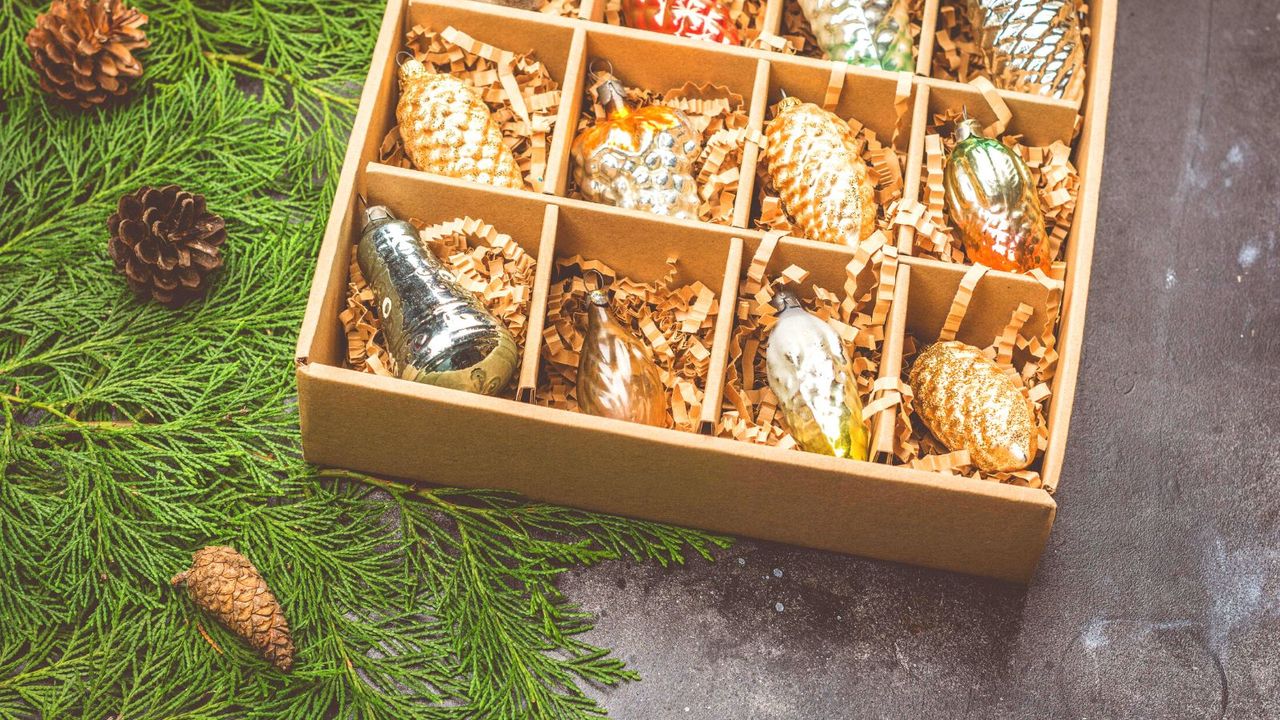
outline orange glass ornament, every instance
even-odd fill
[[[617,322],[609,306],[609,296],[604,288],[603,276],[593,271],[597,287],[588,291],[588,324],[580,353],[577,378],[577,404],[584,413],[662,427],[666,426],[666,391],[661,379],[659,369],[652,359],[649,348]]]
[[[702,151],[701,134],[682,111],[665,105],[651,105],[639,108],[631,108],[625,99],[625,88],[615,79],[607,79],[597,88],[598,100],[608,114],[606,118],[577,135],[571,150],[573,177],[583,197],[594,202],[684,219],[697,219],[700,200],[693,168]]]

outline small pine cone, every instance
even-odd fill
[[[287,623],[279,603],[259,572],[249,560],[232,548],[223,546],[209,546],[194,552],[192,568],[174,576],[170,583],[174,585],[185,583],[188,594],[199,607],[210,613],[233,632],[243,638],[268,661],[284,672],[289,672],[293,662],[294,648]]]
[[[174,185],[159,188],[145,187],[120,199],[117,211],[107,220],[111,237],[108,249],[117,271],[125,276],[129,285],[140,298],[150,297],[174,309],[206,293],[208,274],[222,266],[221,247],[226,240],[224,219],[207,211],[204,197],[184,191]]]
[[[127,93],[129,81],[142,76],[143,67],[132,51],[148,47],[149,43],[141,26],[147,22],[147,16],[117,0],[54,0],[48,12],[38,15],[35,26],[26,36],[26,43],[32,54],[32,64],[44,91],[86,109]]]

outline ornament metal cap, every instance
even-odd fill
[[[393,221],[397,219],[385,205],[377,205],[369,207],[364,210],[365,218],[364,231],[367,231],[374,226]]]
[[[802,304],[797,294],[789,288],[779,287],[770,301],[771,304],[779,313],[789,309],[802,308]]]
[[[610,78],[603,81],[597,88],[597,97],[600,103],[608,113],[612,114],[629,110],[625,97],[625,87],[615,78]]]
[[[776,106],[774,116],[776,117],[789,110],[804,104],[798,97],[787,95],[783,90],[783,97]]]
[[[408,53],[401,51],[403,55],[410,56],[400,64],[399,71],[399,77],[402,84],[415,77],[429,74],[429,72],[424,64]],[[398,61],[401,55],[397,55]]]
[[[958,142],[962,142],[974,136],[982,137],[982,126],[976,119],[972,118],[968,115],[966,106],[963,110],[962,119],[956,123],[954,134],[954,139]]]

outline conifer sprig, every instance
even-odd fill
[[[567,568],[617,558],[673,564],[690,552],[706,556],[724,541],[698,532],[523,502],[504,493],[417,488],[341,471],[317,471],[300,460],[292,365],[293,345],[354,109],[382,12],[381,2],[293,0],[135,2],[151,17],[145,76],[122,106],[84,113],[50,104],[37,91],[22,38],[45,2],[0,0],[0,532],[0,717],[277,718],[583,718],[604,714],[582,688],[635,679],[617,658],[581,639],[592,619],[558,591],[554,579]],[[227,263],[206,299],[176,312],[135,302],[107,258],[105,220],[123,193],[167,182],[198,190],[228,223]],[[251,556],[285,607],[299,651],[293,675],[279,675],[167,585],[169,577],[189,564],[191,551],[208,544],[231,544]]]

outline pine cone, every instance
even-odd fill
[[[49,11],[37,16],[36,25],[27,35],[26,43],[32,53],[32,64],[45,91],[87,109],[128,92],[128,82],[141,76],[144,68],[131,51],[150,46],[141,27],[148,17],[135,9],[127,8],[118,0],[54,0]]]
[[[117,211],[107,221],[111,235],[109,250],[117,271],[124,274],[130,286],[139,297],[151,297],[168,307],[177,307],[204,294],[209,273],[222,266],[221,247],[226,240],[224,219],[207,211],[204,197],[184,191],[175,185],[159,188],[145,187],[120,199]]]
[[[209,546],[194,552],[192,568],[174,576],[170,583],[174,585],[185,583],[189,595],[197,606],[210,613],[233,632],[243,638],[267,660],[285,673],[292,667],[294,648],[287,623],[279,603],[259,572],[249,560],[232,548],[223,546]]]

